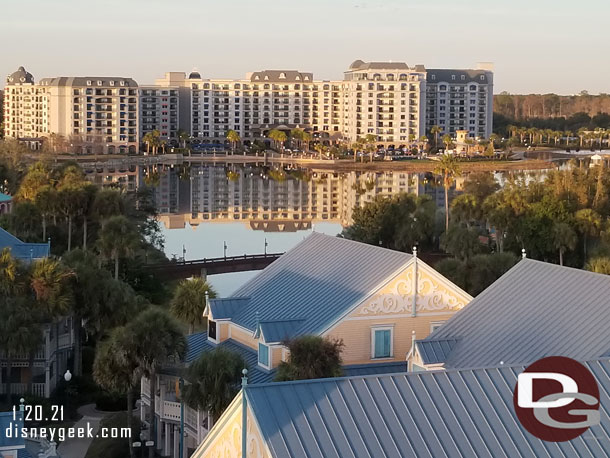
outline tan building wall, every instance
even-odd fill
[[[416,339],[422,339],[429,335],[433,327],[447,320],[468,303],[473,298],[418,259],[417,264],[417,295],[415,301],[415,316],[412,316],[415,285],[415,266],[412,262],[408,267],[343,319],[334,327],[323,334],[328,337],[342,339],[345,345],[342,356],[345,364],[358,364],[388,361],[405,361],[411,348],[414,331]],[[373,359],[372,330],[377,327],[392,327],[392,358]]]
[[[193,454],[191,458],[215,458],[240,457],[242,449],[242,394],[239,393],[217,423],[206,437],[203,442]],[[247,423],[247,458],[266,458],[271,456],[259,430],[254,416],[250,408],[248,408]]]

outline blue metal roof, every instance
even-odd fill
[[[601,424],[592,427],[578,438],[565,442],[550,442],[539,440],[524,429],[514,413],[513,392],[518,376],[525,366],[453,371],[439,371],[360,377],[351,377],[255,385],[246,387],[247,398],[263,437],[272,456],[277,458],[294,457],[323,458],[357,457],[493,457],[610,456],[610,361],[604,360],[586,363],[599,382],[601,399],[600,404]]]
[[[230,297],[228,298],[218,298],[210,299],[210,307],[212,315],[215,320],[222,319],[227,319],[232,317],[239,309],[239,308],[244,307],[249,298],[234,298]]]
[[[424,364],[437,364],[444,363],[452,349],[453,349],[459,340],[454,339],[437,339],[433,340],[420,340],[415,343],[417,350],[418,350]]]
[[[320,333],[329,325],[367,296],[386,279],[406,265],[413,257],[408,254],[318,233],[313,233],[236,291],[230,298],[249,298],[231,316],[232,321],[254,332],[258,322],[305,318],[301,326],[291,331],[295,335]]]
[[[28,261],[32,259],[38,259],[48,257],[50,253],[50,243],[25,243],[5,230],[0,227],[0,249],[9,248],[13,257],[21,260]]]
[[[24,446],[25,443],[23,438],[19,437],[17,438],[13,437],[11,438],[7,437],[6,432],[8,428],[17,428],[19,432],[23,426],[23,421],[19,417],[19,411],[17,414],[17,419],[13,420],[13,411],[9,412],[0,412],[0,448],[7,447],[15,447],[15,448]]]
[[[343,366],[343,372],[344,376],[356,376],[375,375],[399,373],[407,371],[407,365],[406,361],[400,361],[398,362],[374,363]]]
[[[0,202],[6,202],[12,200],[12,196],[10,196],[6,194],[0,192]]]
[[[266,343],[276,343],[291,339],[297,335],[297,331],[300,327],[304,323],[305,319],[294,319],[292,320],[282,320],[262,321],[259,323],[259,327]]]
[[[235,352],[242,356],[248,365],[248,379],[249,383],[267,383],[273,381],[275,374],[275,370],[269,371],[264,369],[258,365],[258,356],[256,351],[231,339],[224,341],[217,345],[211,342],[207,338],[207,332],[192,334],[187,336],[187,351],[185,359],[185,363],[189,364],[196,360],[202,353],[207,352],[219,347]]]
[[[589,360],[607,355],[610,348],[610,333],[607,326],[610,321],[610,308],[607,301],[610,296],[610,276],[533,260],[527,258],[522,260],[421,342],[457,339],[458,341],[444,360],[444,368],[469,368],[498,366],[502,362],[507,365],[518,364],[528,364],[542,357],[553,355],[562,355],[578,360]]]

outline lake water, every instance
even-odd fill
[[[250,254],[286,252],[313,231],[335,235],[352,222],[353,210],[378,196],[389,196],[404,192],[430,195],[439,209],[444,207],[444,189],[431,173],[410,173],[399,171],[365,171],[331,172],[313,167],[305,168],[259,164],[205,164],[193,162],[113,167],[102,165],[86,172],[100,185],[118,185],[133,190],[144,184],[154,187],[154,196],[165,241],[165,251],[168,257],[189,260]],[[211,276],[207,278],[221,296],[227,296],[258,272],[244,272]],[[457,179],[450,193],[450,198],[460,192],[464,177]],[[544,171],[531,172],[534,179],[541,179]],[[502,184],[504,176],[496,173],[497,180]]]

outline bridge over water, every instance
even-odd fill
[[[163,263],[147,265],[146,269],[160,279],[171,280],[188,278],[194,276],[206,277],[209,275],[257,270],[262,270],[280,257],[284,253],[268,253],[264,254],[260,254],[236,256],[183,261],[170,261]]]

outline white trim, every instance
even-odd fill
[[[371,359],[376,361],[394,359],[394,324],[382,324],[378,325],[371,326],[371,341],[370,345],[371,349]],[[385,331],[390,330],[390,355],[386,357],[375,357],[375,331]]]
[[[456,314],[460,310],[453,310],[455,311],[434,312],[430,312],[420,313],[415,317],[412,316],[411,313],[405,314],[383,315],[379,315],[361,316],[345,318],[343,321],[362,321],[382,319],[407,318],[412,318],[437,316],[450,315]]]
[[[219,342],[218,338],[220,330],[218,324],[216,320],[210,320],[208,318],[207,336],[207,340],[208,340],[216,344],[220,343]],[[216,326],[216,340],[215,338],[211,338],[209,332],[210,321],[213,322]]]
[[[443,325],[447,321],[433,321],[435,322],[430,322],[430,333],[434,332],[435,329]]]
[[[262,367],[268,370],[271,370],[272,356],[272,347],[268,345],[265,343],[259,341],[258,343],[257,354],[257,362],[258,366]],[[268,365],[261,363],[260,358],[260,348],[261,344],[267,348],[268,352],[267,354],[268,358]]]
[[[456,291],[465,296],[468,300],[468,302],[472,301],[475,298],[461,288],[450,280],[442,275],[433,268],[420,259],[418,259],[418,268],[423,266],[425,271],[435,278],[440,282],[455,288]]]

